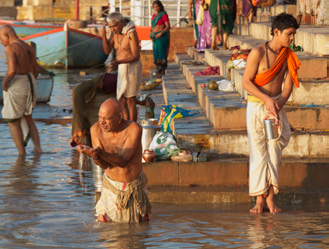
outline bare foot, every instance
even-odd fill
[[[228,48],[226,44],[223,45],[223,50],[227,50]]]
[[[217,45],[214,43],[213,42],[211,46],[212,50],[218,50]]]
[[[100,215],[102,214],[98,215],[98,221],[101,222],[108,222],[110,221],[106,219],[105,216],[106,215]]]
[[[281,213],[282,211],[282,209],[277,207],[273,200],[274,199],[268,198],[266,200],[267,205],[269,209],[270,213],[274,214],[277,213]]]
[[[261,196],[257,196],[256,204],[251,210],[250,208],[250,213],[258,214],[263,212],[264,208],[265,201],[263,197]]]

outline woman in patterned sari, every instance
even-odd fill
[[[169,34],[170,26],[169,19],[167,14],[164,10],[164,8],[161,2],[157,0],[153,2],[153,8],[155,12],[152,17],[152,22],[150,38],[152,39],[153,43],[153,51],[154,63],[156,66],[156,77],[160,77],[165,74],[165,71],[167,67],[167,59],[169,51],[170,33]]]

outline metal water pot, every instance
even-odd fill
[[[148,150],[152,141],[154,136],[155,136],[156,132],[161,130],[160,126],[158,124],[158,120],[156,119],[152,119],[152,118],[150,119],[142,119],[140,123],[143,129],[142,138],[142,145],[143,151],[146,150]]]
[[[279,136],[278,128],[275,124],[275,119],[267,119],[262,122],[264,122],[264,126],[266,139],[270,139],[269,140],[273,139],[277,139]]]

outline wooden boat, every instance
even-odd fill
[[[54,83],[53,77],[51,74],[47,73],[48,74],[41,74],[37,77],[36,84],[36,88],[37,100],[36,98],[37,103],[45,103],[50,101],[51,94],[53,89],[53,81]],[[2,103],[3,99],[2,82],[5,76],[0,76],[0,100]]]
[[[21,40],[33,42],[36,44],[36,52],[38,60],[41,66],[45,67],[68,68],[87,68],[103,64],[107,57],[102,48],[102,37],[78,30],[69,28],[66,24],[64,27],[59,29],[44,32],[36,34],[23,38]]]
[[[58,29],[63,27],[63,25],[52,24],[42,23],[38,23],[22,21],[14,21],[0,20],[0,29],[3,25],[8,24],[13,27],[17,35],[21,38],[35,34],[52,30]]]

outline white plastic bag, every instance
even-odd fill
[[[179,153],[180,151],[176,144],[176,141],[171,133],[161,131],[157,131],[150,145],[149,149],[154,151],[156,155],[156,159],[158,160],[171,158],[173,156]]]
[[[219,91],[230,92],[234,92],[235,90],[234,85],[231,81],[225,80],[220,80],[222,81],[217,81],[218,85],[218,89]]]

